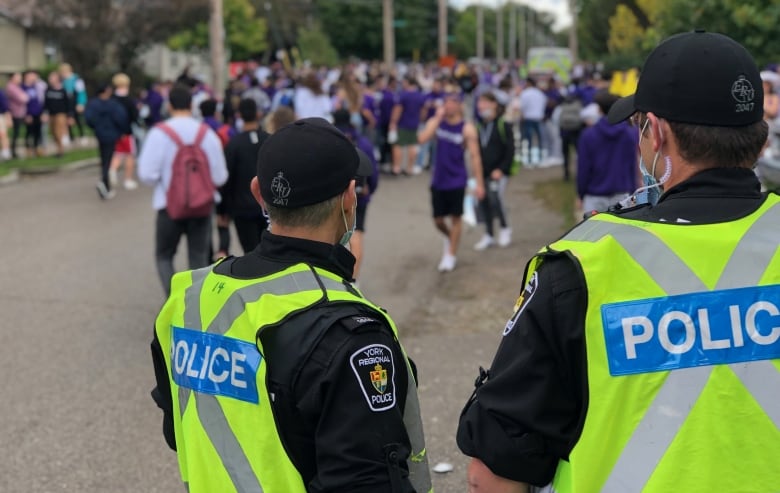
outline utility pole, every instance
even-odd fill
[[[572,65],[576,64],[578,61],[578,24],[577,19],[578,15],[577,8],[577,0],[569,0],[569,9],[571,17],[571,24],[569,34],[569,47],[572,57]]]
[[[214,93],[220,97],[224,94],[225,88],[225,70],[226,66],[225,53],[225,35],[223,19],[223,0],[209,0],[210,11],[209,30],[209,40],[211,60],[212,82],[212,86]]]
[[[509,12],[509,31],[508,38],[509,47],[508,54],[510,61],[514,62],[517,58],[517,5],[511,2]]]
[[[480,0],[477,5],[477,11],[476,13],[477,17],[476,45],[476,56],[480,59],[484,59],[484,12],[483,8],[482,1]]]
[[[504,61],[504,30],[503,15],[504,5],[499,4],[496,9],[496,58],[499,63]]]
[[[394,26],[394,9],[393,0],[383,0],[383,35],[384,61],[389,70],[395,61],[395,49]]]
[[[439,58],[447,56],[448,50],[447,43],[448,45],[448,21],[447,16],[448,12],[447,5],[447,0],[438,0],[438,32],[439,36],[438,43]]]

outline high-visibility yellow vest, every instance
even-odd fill
[[[275,424],[266,379],[267,367],[258,333],[261,328],[283,322],[293,315],[322,304],[349,302],[362,304],[386,320],[397,338],[397,327],[379,308],[360,296],[339,277],[327,271],[304,264],[299,264],[261,279],[238,279],[215,273],[212,267],[176,274],[172,281],[172,293],[156,321],[156,332],[167,361],[174,411],[174,426],[180,471],[190,493],[238,492],[255,493],[302,493],[306,491],[302,478],[285,451]],[[404,354],[408,381],[404,420],[412,449],[408,464],[411,483],[419,493],[432,491],[415,382],[408,360]]]
[[[585,323],[585,341],[588,369],[588,405],[582,432],[567,461],[560,461],[552,484],[543,490],[561,493],[620,492],[780,492],[780,243],[780,197],[770,194],[762,206],[748,217],[725,223],[701,225],[642,222],[604,213],[590,218],[545,250],[529,264],[528,280],[548,252],[567,252],[577,260],[587,287],[588,302]]]

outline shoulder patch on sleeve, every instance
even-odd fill
[[[394,408],[396,401],[394,379],[395,373],[393,352],[387,346],[380,344],[372,344],[357,350],[350,358],[351,366],[370,409],[375,412],[379,412]]]
[[[515,312],[511,319],[507,323],[503,332],[503,336],[508,335],[513,329],[518,319],[524,310],[528,303],[533,297],[538,288],[538,272],[534,272],[531,278],[528,282],[515,303]]]

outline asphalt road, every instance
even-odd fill
[[[0,286],[0,372],[3,382],[0,404],[0,492],[182,492],[174,453],[168,450],[160,433],[161,415],[148,394],[155,382],[149,352],[153,320],[164,299],[154,267],[151,190],[144,188],[131,192],[120,190],[117,199],[101,203],[94,189],[97,169],[28,179],[0,189]],[[442,245],[430,222],[426,176],[403,179],[384,179],[369,211],[365,266],[360,285],[366,294],[387,308],[400,325],[406,350],[416,359],[421,371],[421,395],[431,466],[442,460],[455,464],[455,472],[434,477],[437,492],[465,491],[465,460],[456,450],[454,438],[458,414],[470,391],[478,364],[488,366],[517,291],[524,262],[536,248],[559,232],[558,219],[531,200],[527,182],[515,185],[509,202],[536,216],[530,223],[515,224],[517,245],[493,256],[508,265],[488,268],[470,247],[479,237],[476,230],[468,231],[458,270],[447,276],[435,272]],[[183,269],[186,247],[182,244],[177,266]],[[499,311],[484,301],[498,299]],[[552,176],[549,170],[536,173]]]

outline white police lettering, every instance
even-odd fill
[[[731,321],[731,338],[712,340],[708,309],[697,309],[698,326],[689,314],[679,311],[668,312],[659,320],[657,335],[660,344],[669,354],[685,354],[693,348],[700,333],[703,350],[727,349],[733,347],[744,347],[742,320],[738,305],[730,305],[729,310]],[[744,318],[744,330],[752,341],[759,345],[768,346],[780,340],[780,326],[774,326],[768,334],[763,334],[757,329],[756,318],[762,311],[773,317],[780,315],[780,310],[771,302],[761,301],[755,303],[748,308]],[[656,334],[653,321],[646,317],[641,316],[622,319],[626,355],[627,359],[637,359],[637,346],[650,342]],[[676,321],[684,328],[684,334],[679,342],[671,342],[670,331]],[[643,329],[638,333],[634,333],[635,326]],[[679,329],[674,332],[680,334]]]
[[[201,380],[205,378],[215,383],[222,383],[230,376],[231,384],[240,388],[246,388],[245,371],[244,364],[246,357],[243,353],[231,352],[229,356],[224,348],[217,348],[212,352],[211,345],[204,348],[199,348],[197,343],[193,343],[191,348],[185,340],[178,340],[175,350],[174,369],[177,374]]]
[[[755,361],[780,358],[780,302],[780,285],[773,285],[677,295],[669,297],[613,303],[602,306],[601,312],[610,372],[614,375],[622,375],[700,366]]]
[[[350,358],[350,364],[358,382],[360,388],[365,397],[370,409],[375,412],[387,410],[395,406],[394,367],[393,353],[387,346],[379,344],[373,344],[355,351]]]
[[[238,339],[187,329],[175,327],[173,332],[172,357],[172,375],[175,382],[180,386],[208,394],[220,395],[254,403],[258,403],[258,396],[256,380],[257,374],[262,358],[255,345]]]
[[[512,318],[506,324],[503,332],[503,336],[508,335],[513,329],[523,311],[532,298],[535,293],[538,289],[539,282],[538,277],[538,272],[534,272],[531,278],[528,282],[515,303],[515,312]]]

